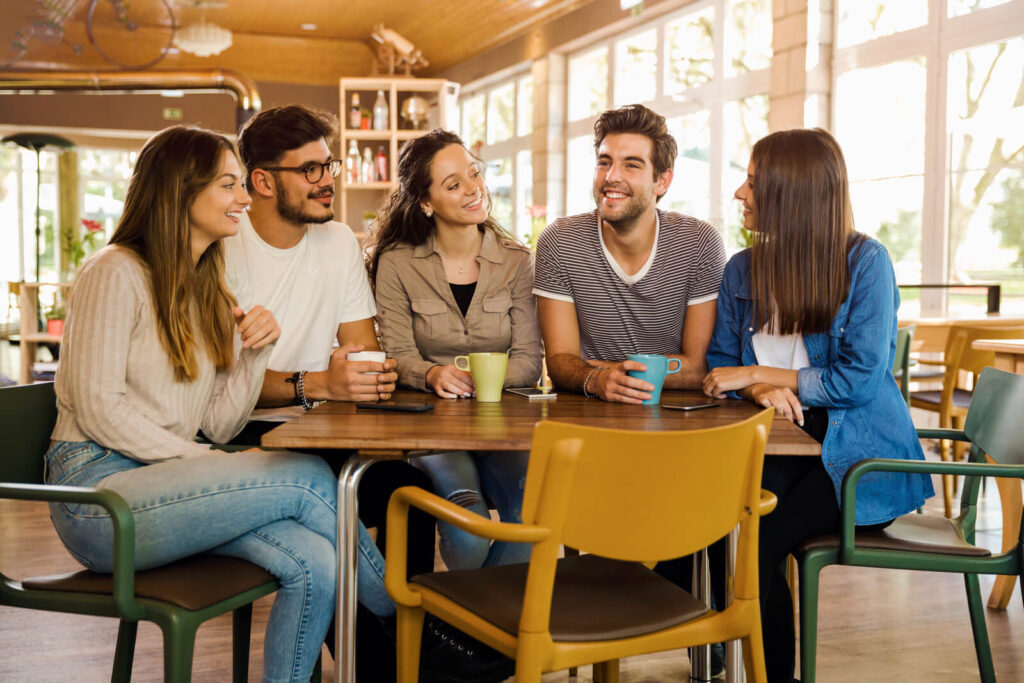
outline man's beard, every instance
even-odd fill
[[[279,215],[286,221],[296,224],[320,224],[328,222],[334,219],[333,208],[327,207],[330,211],[326,214],[312,214],[305,211],[304,206],[305,200],[327,195],[333,195],[333,189],[327,189],[310,193],[304,198],[293,202],[287,192],[281,192],[277,194],[276,208]]]
[[[606,188],[602,188],[601,192],[595,193],[595,201],[597,205],[598,212],[603,222],[613,229],[616,233],[623,234],[631,232],[640,217],[646,209],[646,204],[643,199],[634,194],[630,194],[628,202],[618,217],[611,219],[604,215],[601,208],[603,193]]]

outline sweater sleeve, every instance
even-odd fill
[[[57,381],[58,398],[63,392],[74,409],[76,427],[91,440],[141,462],[154,462],[172,458],[189,457],[208,454],[209,448],[182,437],[156,424],[127,400],[127,369],[132,337],[137,325],[149,323],[144,318],[145,297],[150,296],[143,283],[131,273],[130,255],[116,259],[102,257],[83,270],[77,280],[72,297]]]
[[[201,426],[203,432],[213,443],[225,443],[238,434],[245,425],[259,397],[265,372],[274,344],[270,344],[259,349],[244,348],[230,368],[218,372],[215,384]]]

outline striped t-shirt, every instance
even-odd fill
[[[714,227],[697,219],[672,212],[657,211],[656,240],[648,261],[639,272],[630,277],[622,271],[604,244],[596,211],[559,219],[542,231],[537,244],[534,295],[574,303],[579,328],[581,358],[621,362],[630,353],[679,354],[681,349],[687,306],[715,300],[721,283],[725,260],[723,242]]]

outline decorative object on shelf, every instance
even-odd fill
[[[81,228],[62,231],[62,248],[67,255],[72,271],[76,271],[82,261],[98,247],[103,245],[106,236],[102,224],[98,221],[82,218],[80,222]]]
[[[345,159],[345,178],[348,183],[359,183],[359,177],[360,157],[356,140],[350,140],[349,147]]]
[[[214,23],[205,21],[205,10],[225,7],[227,3],[204,0],[178,0],[179,4],[201,10],[199,22],[185,26],[178,31],[174,39],[174,46],[185,52],[201,57],[207,57],[219,54],[231,46],[233,39],[231,31],[225,29]]]
[[[375,175],[375,182],[388,182],[389,178],[388,165],[388,159],[383,145],[378,145],[377,153],[374,159]]]
[[[413,95],[404,100],[401,107],[401,117],[411,125],[413,130],[420,130],[422,124],[427,121],[429,109],[429,105],[425,99],[417,95]]]
[[[371,235],[376,226],[377,214],[372,211],[365,211],[362,215],[364,232],[368,235]]]
[[[373,109],[373,130],[385,130],[389,128],[389,111],[386,98],[382,89],[378,89],[376,98]]]
[[[5,143],[9,142],[34,151],[36,155],[35,229],[35,281],[40,281],[41,243],[41,223],[42,219],[40,203],[41,173],[40,158],[42,149],[51,148],[59,150],[67,149],[74,146],[71,141],[57,135],[38,133],[24,133],[4,137],[0,142]]]
[[[358,129],[361,127],[362,111],[360,107],[360,99],[358,93],[352,93],[351,106],[349,114],[349,122],[348,124],[351,129]]]
[[[63,305],[56,303],[46,311],[46,328],[47,334],[58,337],[62,335],[65,317],[65,309]]]
[[[426,67],[429,63],[418,49],[408,40],[393,30],[387,28],[382,24],[376,24],[371,33],[371,37],[377,44],[375,48],[375,59],[372,65],[371,75],[382,73],[389,75],[396,75],[396,69],[401,68],[405,70],[404,76],[413,76],[412,71]]]
[[[175,43],[175,31],[178,25],[169,0],[156,0],[144,4],[144,10],[125,0],[90,0],[86,18],[86,32],[89,42],[106,61],[116,66],[130,70],[140,70],[150,68],[165,58]]]

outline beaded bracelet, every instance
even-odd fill
[[[584,396],[588,398],[593,397],[597,397],[597,394],[590,394],[587,388],[592,377],[594,377],[606,368],[602,366],[598,366],[591,370],[586,377],[583,386],[583,390]]]
[[[299,375],[297,383],[297,389],[298,395],[304,410],[309,411],[314,407],[314,403],[310,402],[307,398],[304,391],[304,378],[307,372],[304,370],[299,372]]]

